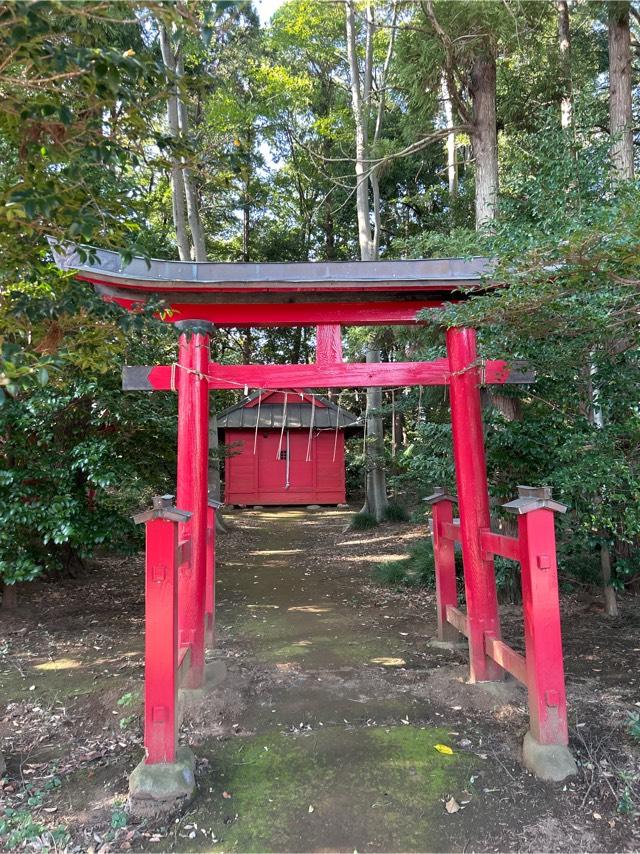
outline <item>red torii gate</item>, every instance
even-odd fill
[[[551,500],[550,490],[521,487],[519,498],[505,507],[520,516],[518,538],[491,533],[480,395],[480,385],[533,381],[533,375],[513,368],[503,361],[478,359],[475,330],[452,327],[446,333],[447,357],[429,362],[350,364],[342,362],[341,325],[415,324],[419,312],[496,286],[484,282],[491,269],[486,259],[435,259],[407,261],[247,264],[133,260],[125,265],[116,252],[51,246],[58,265],[94,285],[103,298],[133,311],[152,296],[168,306],[163,319],[179,328],[178,358],[173,365],[124,367],[124,390],[172,390],[178,393],[178,457],[176,510],[171,495],[155,499],[153,508],[135,519],[146,524],[146,595],[145,758],[130,777],[132,804],[155,811],[191,795],[194,789],[193,757],[178,745],[177,687],[196,689],[204,685],[205,644],[213,643],[215,602],[215,508],[208,500],[208,390],[242,388],[292,390],[304,387],[337,388],[400,385],[449,385],[458,499],[439,491],[432,497],[439,640],[446,641],[461,633],[469,640],[470,682],[499,681],[507,670],[529,689],[530,727],[523,746],[524,763],[543,778],[559,780],[576,771],[569,751],[558,595],[553,513],[565,508]],[[210,362],[210,336],[214,327],[314,326],[318,329],[315,365],[223,365]],[[521,562],[526,655],[519,655],[501,640],[493,558],[496,554]],[[458,609],[454,557],[454,542],[462,544],[466,613]],[[458,502],[459,520],[453,521],[453,502]]]

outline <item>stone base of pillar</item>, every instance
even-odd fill
[[[524,766],[541,780],[552,782],[559,782],[577,773],[577,765],[568,747],[563,745],[543,745],[536,741],[531,732],[527,732],[524,738],[522,754]]]
[[[179,747],[176,752],[176,762],[169,763],[146,764],[144,760],[134,769],[129,778],[129,808],[132,815],[142,818],[167,814],[183,808],[190,802],[196,792],[195,771],[195,756],[188,747]]]

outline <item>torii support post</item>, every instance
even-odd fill
[[[453,327],[447,330],[446,338],[450,375],[450,397],[453,449],[457,485],[467,613],[467,623],[470,663],[470,682],[502,680],[502,669],[486,655],[484,638],[486,633],[500,639],[499,617],[493,558],[483,554],[480,539],[480,531],[490,528],[490,517],[480,395],[480,374],[477,357],[476,334],[474,329]]]
[[[216,573],[216,554],[215,550],[216,540],[216,511],[223,506],[221,502],[209,498],[207,510],[207,536],[206,559],[206,583],[205,606],[205,640],[206,648],[213,649],[215,645],[215,595]]]
[[[136,815],[147,815],[172,810],[190,798],[195,790],[194,759],[188,748],[178,748],[178,552],[178,527],[188,522],[190,514],[176,509],[172,503],[173,495],[154,497],[152,510],[134,516],[135,523],[144,523],[146,528],[145,587],[145,672],[144,735],[145,757],[132,773],[129,782],[130,805]]]
[[[561,780],[577,771],[576,764],[568,748],[568,732],[557,570],[554,511],[564,512],[565,507],[552,500],[550,488],[521,487],[518,499],[504,506],[506,510],[518,514],[518,536],[520,551],[527,684],[530,727],[523,744],[523,762],[529,769],[544,779]]]
[[[189,526],[181,530],[181,539],[191,538],[190,560],[181,565],[179,575],[179,622],[180,646],[190,648],[189,666],[181,686],[188,689],[200,689],[204,683],[205,649],[205,623],[207,580],[208,453],[209,384],[207,376],[210,358],[210,333],[213,328],[212,324],[198,321],[184,321],[176,324],[180,331],[178,378],[178,435],[177,500],[179,506],[192,514]]]
[[[453,529],[453,504],[456,497],[446,494],[444,488],[437,488],[434,494],[425,500],[432,506],[432,530],[434,557],[437,613],[437,637],[440,642],[455,643],[458,639],[458,630],[447,620],[447,607],[457,608],[457,589],[455,559],[455,540],[446,534]]]

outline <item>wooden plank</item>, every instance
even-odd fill
[[[145,764],[170,763],[175,761],[178,733],[178,725],[176,713],[178,682],[178,639],[177,582],[178,578],[177,557],[177,535],[178,523],[164,518],[153,518],[146,522],[145,593],[145,678],[144,741],[146,752]]]
[[[514,650],[501,640],[485,633],[485,650],[487,655],[501,667],[508,672],[524,685],[527,686],[527,672],[526,659],[519,653]]]
[[[480,537],[482,550],[493,555],[498,555],[511,560],[520,561],[521,557],[521,551],[519,539],[514,537],[502,535],[485,530],[481,530]]]
[[[460,542],[461,540],[460,525],[459,520],[452,522],[441,522],[439,526],[439,535],[451,541]]]
[[[341,328],[339,324],[322,324],[317,326],[316,333],[316,360],[318,364],[329,364],[342,363],[342,343]]]
[[[162,318],[169,323],[184,320],[204,320],[212,322],[219,328],[316,326],[322,323],[349,325],[412,325],[418,323],[417,316],[420,310],[443,307],[443,301],[416,296],[414,301],[406,299],[359,302],[320,302],[275,303],[257,302],[229,303],[170,302],[171,312]],[[103,295],[105,301],[114,302],[127,310],[136,310],[143,308],[144,300],[107,294]]]
[[[430,362],[366,363],[349,363],[294,365],[222,365],[211,362],[208,367],[209,389],[241,389],[245,387],[255,389],[348,388],[423,385],[448,385],[450,377],[448,359],[438,359]],[[123,370],[123,390],[171,390],[173,384],[177,387],[180,368],[168,366],[125,366]],[[510,369],[505,361],[494,360],[485,362],[484,381],[488,384],[503,384],[509,381]]]
[[[448,605],[446,608],[446,617],[448,622],[452,625],[462,634],[466,637],[468,637],[468,630],[467,617],[461,610],[454,606]]]

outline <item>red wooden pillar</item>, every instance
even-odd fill
[[[507,510],[518,513],[519,538],[521,553],[521,571],[530,732],[535,741],[543,745],[568,745],[568,737],[565,687],[560,618],[554,519],[554,511],[565,512],[565,506],[552,500],[549,487],[536,488],[520,486],[518,490],[520,498],[504,506]]]
[[[458,637],[458,632],[447,620],[446,610],[449,605],[457,607],[457,592],[455,558],[455,546],[454,541],[442,535],[442,525],[453,523],[453,507],[454,497],[446,494],[443,488],[437,488],[433,495],[425,500],[432,505],[432,530],[435,574],[438,634],[438,639],[442,641],[455,641]]]
[[[179,352],[181,366],[187,370],[179,369],[178,398],[178,505],[193,514],[187,532],[191,539],[190,562],[180,568],[179,613],[180,644],[190,646],[190,665],[183,684],[184,688],[200,688],[204,680],[205,623],[207,560],[208,458],[209,445],[208,440],[209,392],[207,376],[210,358],[209,335],[213,325],[202,321],[186,321],[175,324],[181,331]]]
[[[341,326],[338,324],[321,324],[316,327],[316,363],[325,365],[330,364],[341,363],[343,358],[342,347]]]
[[[176,755],[178,723],[177,712],[178,670],[178,594],[177,585],[178,541],[178,525],[188,522],[189,514],[177,510],[172,504],[172,496],[158,496],[153,499],[153,509],[135,516],[136,523],[146,523],[145,594],[145,689],[144,724],[145,764],[174,763]]]
[[[464,572],[470,663],[470,681],[489,681],[502,679],[502,669],[485,654],[484,633],[500,638],[499,618],[493,558],[483,556],[480,540],[480,531],[490,527],[490,519],[480,395],[480,375],[477,363],[476,332],[471,329],[454,327],[447,330],[447,346],[450,375],[450,395],[453,448],[456,475]]]
[[[207,648],[212,649],[215,645],[215,595],[216,573],[216,555],[215,551],[216,535],[216,512],[223,504],[213,499],[209,499],[207,511],[207,539],[206,572],[205,619],[205,641]]]

